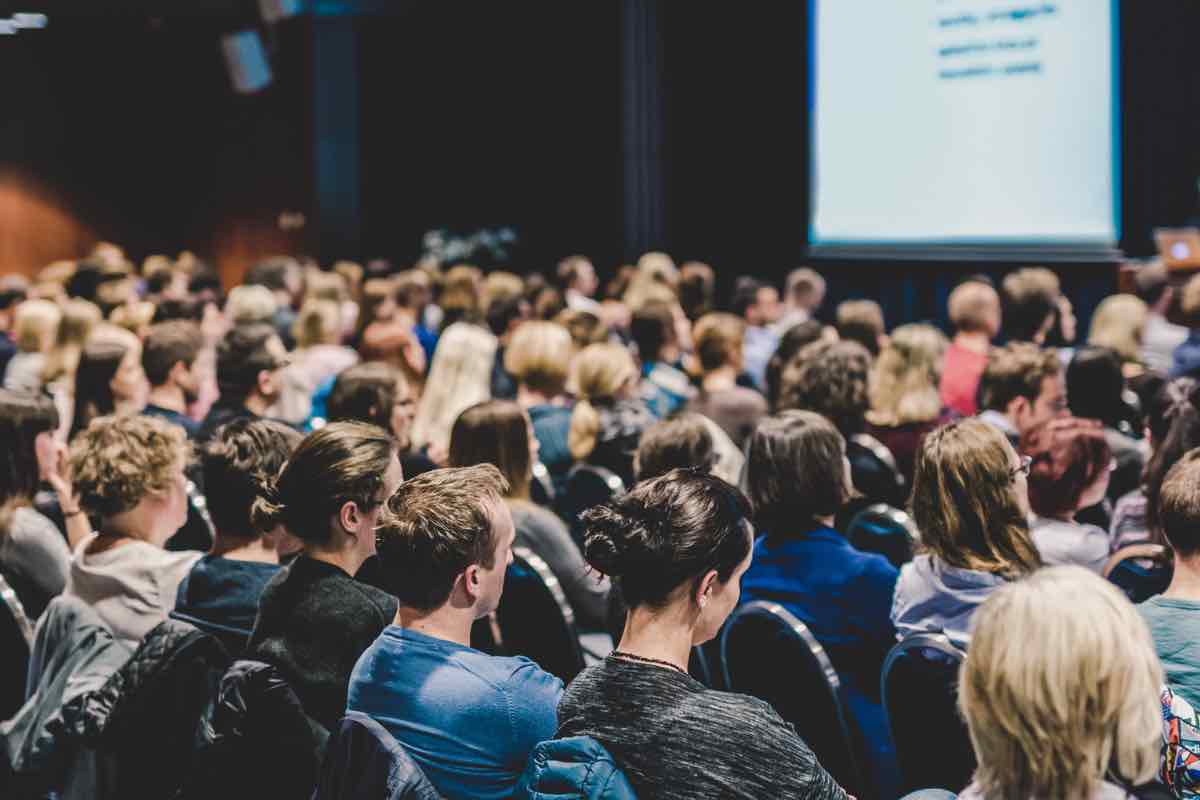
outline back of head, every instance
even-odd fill
[[[979,764],[975,777],[983,796],[1017,798],[1039,797],[1084,800],[1101,795],[1100,782],[1113,772],[1132,786],[1151,781],[1160,760],[1161,712],[1158,696],[1164,679],[1146,623],[1118,589],[1078,565],[1043,569],[1024,580],[996,589],[974,614],[972,640],[960,674],[959,699]],[[1014,646],[1014,632],[1020,636],[1020,646]]]
[[[788,362],[804,347],[820,340],[824,333],[824,326],[817,320],[809,319],[788,329],[781,338],[775,352],[768,361],[766,372],[767,398],[773,410],[778,406],[782,371]]]
[[[111,384],[123,360],[131,349],[141,348],[136,336],[121,328],[109,325],[97,325],[82,350],[75,374],[74,405],[74,415],[71,430],[72,436],[87,427],[88,423],[95,417],[114,413],[116,404]]]
[[[675,341],[675,317],[671,306],[664,303],[648,303],[634,312],[631,319],[630,334],[637,347],[639,357],[643,363],[653,363],[659,361],[664,347]]]
[[[380,427],[357,422],[334,422],[310,434],[301,441],[275,479],[255,503],[251,515],[253,526],[259,530],[270,530],[282,524],[291,534],[309,544],[322,545],[330,540],[332,516],[346,503],[352,501],[362,510],[373,509],[387,499],[378,496],[384,488],[384,475],[396,453],[396,441]]]
[[[1160,509],[1160,497],[1162,485],[1168,472],[1190,451],[1200,446],[1200,389],[1193,382],[1175,387],[1171,403],[1164,414],[1170,421],[1165,435],[1149,460],[1143,476],[1143,485],[1147,501],[1146,510],[1146,521],[1153,538],[1158,538],[1162,533],[1162,523]]]
[[[1104,299],[1094,313],[1088,337],[1088,344],[1114,350],[1123,361],[1136,362],[1140,357],[1142,334],[1148,315],[1147,304],[1134,295],[1124,294],[1116,294]]]
[[[56,339],[62,313],[57,305],[49,300],[31,299],[23,302],[16,308],[13,326],[14,342],[20,351],[29,353],[46,352]]]
[[[639,481],[647,480],[679,468],[689,468],[706,473],[711,471],[717,459],[713,438],[706,422],[699,414],[684,413],[674,417],[661,421],[646,429],[641,438],[635,457],[635,470]]]
[[[719,580],[726,583],[750,552],[749,503],[739,490],[717,478],[693,471],[679,469],[636,485],[630,492],[582,514],[586,561],[599,572],[613,578],[629,608],[666,606],[679,586],[700,580],[710,570],[716,570]]]
[[[235,287],[230,291],[225,308],[225,314],[234,326],[269,322],[278,310],[277,302],[271,290],[261,285],[243,285]]]
[[[504,355],[505,368],[520,383],[531,389],[553,397],[563,393],[569,373],[571,357],[574,349],[570,335],[564,327],[552,322],[533,320],[520,325],[513,334]]]
[[[39,469],[36,444],[37,437],[43,433],[53,434],[59,426],[59,417],[54,402],[47,395],[28,395],[0,389],[0,536],[6,521],[2,518],[13,503],[30,503],[39,485]]]
[[[223,405],[243,402],[257,388],[259,373],[277,368],[279,360],[271,352],[269,343],[276,335],[275,329],[267,324],[260,323],[247,325],[236,325],[228,331],[219,343],[217,349],[217,377]]]
[[[977,281],[965,281],[957,286],[950,294],[948,302],[948,313],[951,323],[957,331],[967,333],[986,333],[990,336],[994,336],[999,332],[1001,324],[1001,308],[999,295],[991,285]]]
[[[1025,510],[1015,495],[1012,450],[1003,433],[991,425],[978,419],[968,419],[938,428],[926,434],[918,451],[915,463],[912,502],[912,512],[925,548],[950,566],[1014,577],[1031,571],[1041,564],[1030,538]]]
[[[509,486],[508,496],[520,499],[528,499],[532,466],[530,442],[531,431],[524,411],[515,401],[493,400],[471,406],[461,413],[452,428],[449,445],[448,464],[452,467],[466,467],[481,464],[492,464],[498,468]]]
[[[747,310],[758,302],[758,291],[767,285],[752,276],[741,276],[736,281],[730,307],[732,313],[739,317],[745,318]]]
[[[605,342],[608,337],[608,331],[606,326],[599,316],[589,311],[568,308],[563,310],[555,317],[554,322],[561,325],[570,335],[575,348],[581,349],[590,345]]]
[[[259,535],[268,531],[255,528],[251,514],[255,501],[269,491],[283,466],[303,437],[293,429],[276,421],[242,418],[220,427],[211,439],[201,448],[200,459],[209,511],[217,531],[224,536],[244,536]]]
[[[1125,382],[1119,358],[1115,352],[1105,347],[1086,346],[1077,350],[1066,370],[1066,386],[1069,405],[1073,414],[1079,417],[1099,420],[1106,425],[1115,427],[1130,414],[1122,395]]]
[[[1112,461],[1112,455],[1099,423],[1093,420],[1062,418],[1044,422],[1025,432],[1021,439],[1020,451],[1032,459],[1028,483],[1029,500],[1034,511],[1044,517],[1054,517],[1075,511],[1084,492],[1108,470]]]
[[[883,425],[900,425],[935,420],[940,413],[942,405],[939,387],[944,356],[948,343],[941,331],[929,324],[908,324],[896,329],[874,363],[871,373],[870,392],[873,421]]]
[[[811,411],[788,410],[762,420],[753,432],[748,445],[744,485],[748,490],[758,531],[781,536],[806,532],[820,525],[819,520],[834,515],[850,497],[851,490],[845,464],[845,441],[834,425],[821,415]]]
[[[451,594],[457,577],[473,564],[494,568],[496,547],[494,517],[509,487],[498,469],[489,463],[467,467],[440,469],[424,473],[403,483],[388,503],[388,512],[378,533],[378,553],[391,577],[402,605],[424,611],[430,611],[444,605]]]
[[[824,278],[814,270],[803,266],[789,273],[786,283],[786,297],[788,302],[811,313],[816,311],[823,301],[826,290],[826,284]]]
[[[595,447],[601,424],[597,407],[612,403],[627,385],[636,380],[638,373],[632,357],[624,346],[614,344],[595,344],[583,349],[576,358],[573,367],[573,383],[577,398],[568,433],[568,446],[573,457],[578,460],[585,460]]]
[[[594,269],[589,259],[582,255],[573,255],[565,257],[557,264],[555,274],[560,289],[565,290],[573,288],[578,280],[584,276],[584,271]]]
[[[143,368],[151,386],[156,387],[165,384],[173,367],[179,362],[189,369],[197,359],[203,342],[199,326],[192,322],[177,320],[155,324],[151,327],[143,343],[142,360]]]
[[[383,362],[366,362],[348,368],[339,373],[326,401],[326,415],[329,422],[343,420],[370,423],[386,430],[390,427],[392,410],[399,382],[404,378],[395,367]]]
[[[786,366],[781,374],[778,410],[799,409],[814,411],[832,421],[845,438],[863,431],[865,424],[865,414],[869,405],[868,388],[871,359],[869,354],[859,343],[846,341],[831,342],[820,341],[802,348]]]
[[[716,312],[703,315],[693,326],[693,340],[696,354],[704,371],[712,371],[727,365],[740,366],[745,330],[745,322],[737,316],[721,312]]]
[[[417,446],[434,445],[444,448],[448,442],[450,429],[458,415],[466,407],[490,398],[490,381],[498,342],[495,336],[481,326],[463,322],[455,324],[444,330],[437,346],[413,423],[412,439]]]
[[[979,397],[981,409],[1004,412],[1012,400],[1023,396],[1032,402],[1040,395],[1043,381],[1060,373],[1062,368],[1057,355],[1053,350],[1044,350],[1028,342],[1012,342],[1004,347],[995,349],[989,354],[987,364],[980,380]]]
[[[880,350],[880,338],[886,331],[882,310],[877,302],[870,300],[848,300],[838,305],[836,312],[836,325],[839,336],[844,340],[858,342],[873,356],[878,355]]]
[[[1193,559],[1200,551],[1200,449],[1193,449],[1187,453],[1167,472],[1158,495],[1158,520],[1164,535],[1178,558]]]
[[[710,265],[702,262],[692,261],[684,264],[680,270],[680,280],[678,288],[678,296],[679,302],[688,319],[695,321],[702,316],[712,311],[715,291],[715,273]]]
[[[1037,267],[1027,267],[1008,274],[1002,282],[1003,316],[1004,329],[1009,339],[1015,341],[1035,341],[1045,329],[1049,320],[1056,312],[1060,286],[1057,276],[1048,269]]]
[[[502,271],[492,271],[484,278],[481,294],[481,306],[486,316],[494,303],[513,300],[522,297],[524,292],[524,284],[521,278],[512,272]]]
[[[1137,296],[1150,307],[1156,306],[1170,286],[1168,268],[1161,258],[1154,258],[1136,267],[1134,274],[1134,283]]]
[[[307,348],[323,344],[336,344],[339,340],[342,328],[341,317],[341,310],[338,303],[328,300],[308,300],[301,308],[294,323],[293,332],[297,348]]]
[[[99,416],[76,435],[71,444],[70,461],[74,488],[84,509],[92,515],[110,516],[133,509],[149,494],[166,489],[191,456],[191,447],[182,428],[154,416]]]
[[[294,260],[284,256],[273,256],[254,264],[247,272],[243,283],[247,286],[261,286],[272,292],[279,291],[289,291],[289,271],[300,269]]]

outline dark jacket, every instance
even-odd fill
[[[586,736],[578,736],[544,742],[536,746],[514,794],[514,800],[551,800],[569,797],[587,800],[636,800],[636,796],[628,781],[615,764],[611,756],[596,740]]]
[[[438,793],[419,767],[386,728],[367,715],[356,712],[347,712],[329,745],[313,800],[358,800],[362,798],[373,798],[377,800],[439,800]]]

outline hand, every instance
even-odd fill
[[[69,458],[69,451],[67,445],[61,442],[55,441],[52,461],[45,471],[44,479],[59,496],[60,502],[73,495]]]

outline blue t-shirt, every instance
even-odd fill
[[[152,404],[148,404],[143,410],[144,415],[161,418],[184,429],[189,439],[194,439],[199,431],[200,423],[181,413]]]
[[[365,713],[384,725],[423,770],[440,794],[448,800],[510,798],[535,744],[554,738],[557,726],[557,705],[564,689],[561,680],[545,672],[526,657],[493,657],[473,648],[390,625],[360,657],[351,676],[346,710]]]

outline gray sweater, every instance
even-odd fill
[[[0,534],[0,563],[7,572],[18,578],[17,593],[30,619],[36,619],[51,599],[61,593],[66,585],[70,564],[71,554],[62,534],[52,521],[31,507],[19,507],[13,512],[8,529]]]
[[[609,579],[590,570],[566,525],[552,512],[531,503],[516,501],[510,503],[516,530],[516,545],[528,548],[544,560],[558,579],[579,622],[586,628],[603,629],[610,586]]]

